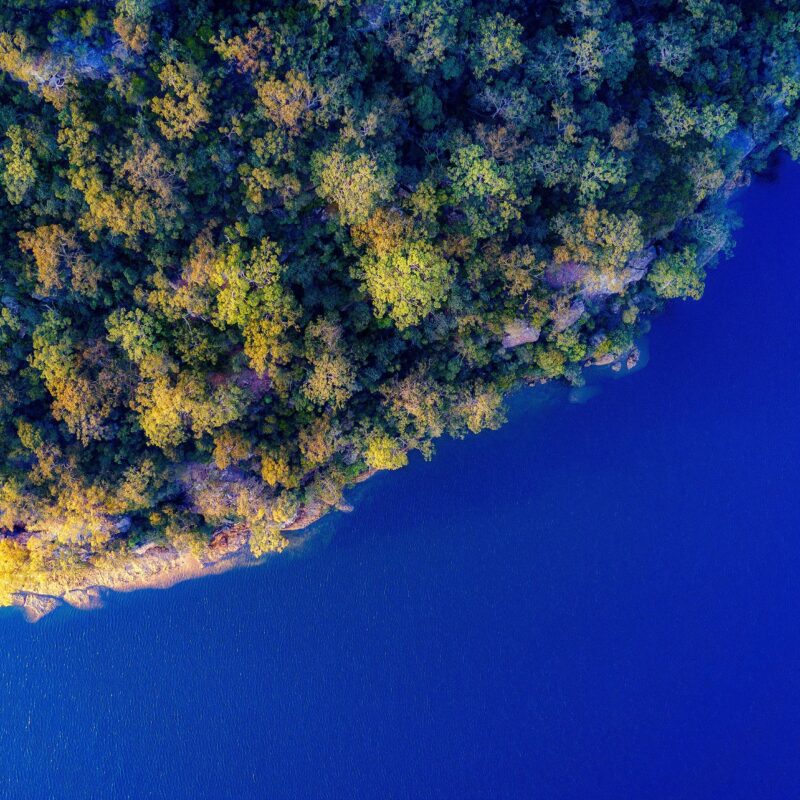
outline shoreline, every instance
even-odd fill
[[[70,580],[65,580],[55,573],[38,573],[36,583],[24,584],[12,594],[10,606],[20,609],[28,622],[35,623],[65,604],[82,611],[102,608],[104,595],[110,592],[131,592],[148,589],[165,590],[187,581],[225,573],[234,569],[259,566],[266,558],[298,546],[299,542],[285,537],[281,545],[255,558],[250,549],[250,531],[240,524],[216,530],[200,554],[166,545],[151,543],[120,556],[109,557],[111,564],[88,565]],[[293,521],[282,526],[281,533],[294,533],[308,528],[333,509],[348,512],[352,508],[345,504],[326,506],[320,502],[302,507]],[[369,470],[356,480],[356,484],[364,482],[378,470]]]
[[[103,607],[103,595],[109,592],[132,592],[145,589],[169,589],[180,583],[208,576],[221,574],[232,569],[258,565],[262,559],[256,559],[249,553],[249,535],[243,535],[239,546],[235,551],[226,553],[217,559],[211,554],[204,558],[187,551],[157,547],[158,552],[140,555],[130,554],[109,568],[89,566],[80,580],[71,585],[59,582],[57,577],[31,588],[23,587],[12,596],[12,605],[20,608],[28,622],[36,622],[64,604],[80,610],[92,610]]]
[[[131,592],[143,589],[167,589],[185,581],[223,573],[236,568],[259,565],[267,556],[276,554],[298,544],[284,537],[280,545],[254,556],[250,548],[250,533],[244,526],[235,524],[217,530],[199,554],[188,548],[179,549],[172,545],[150,543],[121,555],[117,553],[107,555],[108,563],[88,565],[65,582],[57,570],[37,573],[29,584],[24,584],[10,593],[10,602],[3,604],[19,608],[29,622],[36,622],[65,604],[81,610],[102,608],[104,594],[108,592]],[[309,504],[301,506],[294,518],[280,526],[280,533],[292,533],[306,529],[334,509],[346,512],[353,509],[343,499],[338,505],[329,505],[313,499]],[[640,351],[635,343],[623,352],[613,352],[586,362],[583,366],[628,372],[642,366],[638,364]],[[733,193],[749,184],[753,173],[745,168],[717,194],[719,199],[728,200]],[[624,284],[640,282],[647,274],[648,261],[640,271],[631,273],[631,279]],[[368,469],[356,478],[351,485],[360,484],[374,475],[378,469]],[[505,394],[506,399],[520,390],[535,385],[522,381]],[[526,342],[508,340],[502,346],[512,348]],[[742,162],[746,161],[753,150],[743,153]],[[714,252],[706,254],[706,262],[714,256]],[[654,250],[654,241],[647,246]]]

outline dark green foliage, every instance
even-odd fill
[[[414,448],[429,456],[434,438],[500,425],[503,394],[522,381],[579,380],[582,365],[625,358],[642,315],[664,298],[701,296],[705,266],[730,241],[723,198],[743,180],[752,149],[764,157],[779,142],[800,153],[800,3],[793,1],[688,0],[655,2],[475,0],[300,0],[224,3],[207,0],[120,0],[114,3],[10,1],[0,13],[0,529],[54,526],[64,541],[87,543],[92,555],[121,541],[97,536],[111,518],[131,517],[128,545],[244,521],[265,550],[276,527],[290,523],[304,504],[338,504],[342,487],[372,468],[397,468]]]

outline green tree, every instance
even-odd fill
[[[690,298],[699,300],[703,295],[705,274],[703,269],[697,264],[697,255],[695,246],[687,246],[677,252],[663,255],[655,262],[648,276],[648,281],[658,296],[666,299],[683,298]]]
[[[9,202],[13,205],[18,205],[24,202],[29,193],[36,183],[37,175],[34,152],[22,127],[18,125],[10,125],[6,131],[7,142],[0,152],[2,159],[2,179]]]
[[[466,215],[471,233],[475,238],[482,238],[505,228],[520,217],[520,200],[509,170],[488,155],[480,145],[474,144],[460,147],[453,153],[448,171],[448,177],[452,184],[451,195],[454,203],[460,205]]]
[[[376,470],[393,470],[401,468],[407,464],[408,460],[405,452],[397,441],[388,434],[379,430],[376,430],[366,436],[364,440],[365,447],[364,456],[369,467]]]
[[[474,75],[480,79],[490,72],[499,73],[521,63],[526,52],[521,40],[523,30],[522,26],[510,16],[497,12],[493,16],[480,19],[477,24],[473,42],[470,48],[470,59]]]
[[[200,69],[190,62],[168,56],[159,74],[159,78],[163,95],[152,99],[150,105],[153,111],[158,117],[157,124],[162,134],[168,139],[183,139],[192,138],[199,129],[210,121],[211,116],[209,108],[210,96],[210,86],[203,78]]]
[[[366,152],[349,152],[336,148],[326,153],[316,152],[312,157],[312,173],[318,195],[335,206],[344,225],[364,223],[376,206],[391,199],[395,181],[394,168],[385,158],[380,159]]]
[[[449,262],[428,241],[405,242],[381,254],[367,254],[361,261],[366,283],[376,313],[380,318],[387,314],[400,330],[416,324],[443,304],[453,280],[453,270]]]

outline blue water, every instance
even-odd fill
[[[777,180],[757,182],[735,201],[744,220],[735,258],[711,274],[702,303],[677,303],[653,324],[648,367],[624,378],[604,381],[600,394],[583,405],[562,402],[537,411],[522,397],[504,430],[441,445],[432,464],[417,460],[406,471],[378,477],[357,492],[357,511],[326,522],[305,552],[263,566],[156,592],[111,597],[100,613],[63,611],[32,627],[12,613],[0,615],[0,798],[458,798],[794,798],[800,796],[800,521],[798,504],[800,243],[800,167],[784,163]]]

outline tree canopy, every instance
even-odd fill
[[[625,362],[646,316],[669,298],[700,298],[706,271],[731,244],[726,197],[780,145],[800,153],[800,4],[795,0],[533,0],[242,0],[119,0],[115,3],[8,0],[0,12],[0,603],[32,571],[74,568],[151,543],[203,547],[221,527],[243,525],[256,555],[280,546],[284,529],[340,503],[342,489],[375,469],[401,468],[413,449],[430,456],[435,438],[495,427],[503,421],[502,397],[519,384],[558,379],[579,383],[586,364]]]

